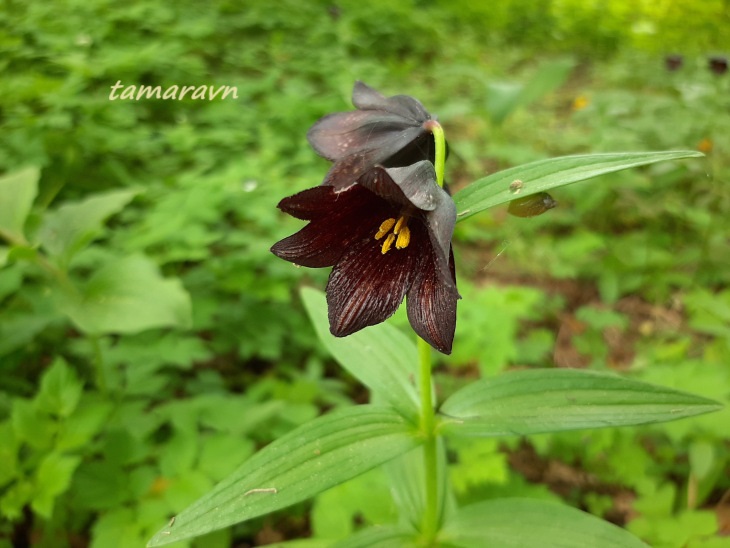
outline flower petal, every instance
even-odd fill
[[[364,238],[355,244],[341,258],[333,269],[326,288],[331,334],[340,337],[349,335],[365,327],[383,322],[396,311],[417,274],[418,255],[423,245],[430,246],[426,234],[423,230],[420,235],[413,235],[410,245],[404,249],[393,249],[383,255],[380,243],[371,236]]]
[[[456,307],[457,301],[460,297],[456,288],[456,279],[455,275],[453,253],[449,252],[449,270],[450,278],[446,284],[433,255],[429,257],[423,257],[419,265],[419,275],[411,287],[407,295],[407,311],[410,324],[418,335],[435,348],[445,354],[451,354],[456,322]]]
[[[372,237],[380,223],[394,213],[387,203],[362,187],[354,186],[337,194],[332,187],[319,186],[282,200],[279,207],[288,213],[312,221],[298,232],[276,243],[271,249],[274,254],[283,259],[299,265],[315,268],[334,265],[353,243],[365,237]]]
[[[381,169],[388,176],[383,178],[386,185],[388,180],[400,190],[410,204],[423,211],[433,211],[444,201],[444,197],[450,201],[450,197],[438,185],[434,165],[426,159],[405,167],[396,167]]]
[[[328,215],[332,208],[331,202],[335,195],[331,187],[319,186],[305,190],[281,200],[277,206],[280,210],[298,219],[305,220],[313,220]]]
[[[314,124],[307,134],[308,140],[317,153],[331,161],[337,161],[349,155],[376,149],[384,149],[385,154],[390,155],[419,134],[426,131],[420,129],[420,125],[411,123],[400,116],[382,111],[363,111],[359,110],[331,114],[322,118]],[[401,133],[410,129],[413,135],[406,142]],[[394,145],[396,150],[390,150]]]
[[[386,97],[364,83],[360,81],[356,81],[353,90],[352,101],[355,107],[362,110],[379,110],[392,113],[412,121],[419,124],[431,119],[431,116],[422,104],[414,98],[406,95],[398,95],[390,97]]]
[[[456,207],[452,199],[445,190],[439,188],[440,192],[435,195],[436,199],[436,207],[431,211],[426,212],[424,216],[433,247],[436,263],[444,279],[448,280],[449,262],[449,256],[451,248],[451,242],[453,235],[457,214]]]

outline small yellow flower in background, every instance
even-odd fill
[[[585,109],[590,103],[589,99],[582,95],[575,97],[573,102],[572,107],[574,111],[579,111]]]
[[[707,138],[702,138],[697,145],[697,150],[704,153],[710,153],[713,149],[713,143],[711,139]]]

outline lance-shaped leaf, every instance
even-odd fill
[[[464,507],[445,526],[439,535],[440,544],[456,548],[482,548],[486,546],[497,546],[501,548],[519,548],[537,546],[544,548],[647,548],[646,544],[623,529],[579,510],[554,502],[515,498],[506,498],[486,501]]]
[[[364,405],[337,411],[309,422],[270,444],[255,455],[209,493],[178,515],[151,539],[148,546],[158,546],[200,535],[289,506],[363,473],[419,445],[421,441],[417,436],[414,426],[390,408]]]
[[[490,207],[535,193],[578,182],[609,173],[663,161],[705,156],[701,153],[694,151],[665,151],[663,152],[637,152],[579,155],[546,159],[511,168],[498,172],[476,181],[454,195],[454,201],[457,207],[459,222]]]
[[[392,546],[390,547],[406,548],[422,546],[418,541],[418,535],[413,531],[402,527],[389,525],[371,527],[358,532],[353,535],[334,544],[331,548],[374,548]]]
[[[373,326],[344,338],[338,338],[330,335],[326,300],[322,292],[309,288],[304,288],[301,293],[303,301],[320,339],[336,360],[348,371],[384,401],[391,405],[404,416],[413,420],[417,417],[419,406],[419,399],[414,385],[417,374],[418,355],[415,345],[409,338],[392,326],[385,323]]]
[[[426,507],[426,496],[424,478],[426,473],[424,455],[425,447],[419,447],[387,463],[384,468],[390,482],[392,496],[399,510],[401,521],[407,521],[414,529],[420,527]],[[437,461],[436,465],[437,485],[437,518],[439,527],[449,514],[453,512],[456,505],[454,493],[449,482],[446,452],[443,437],[438,437],[437,442]]]
[[[444,432],[460,435],[485,437],[530,434],[590,428],[632,425],[666,421],[706,413],[720,409],[721,405],[713,400],[663,387],[606,374],[585,371],[553,369],[509,372],[498,377],[475,382],[456,392],[444,402],[441,408]]]

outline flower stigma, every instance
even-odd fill
[[[393,218],[389,218],[382,222],[375,236],[375,240],[379,240],[387,235],[382,245],[381,252],[385,255],[391,248],[395,242],[395,249],[404,249],[410,244],[410,230],[407,225],[407,218],[401,215],[397,221]],[[391,229],[394,231],[390,234]]]

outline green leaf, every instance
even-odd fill
[[[418,374],[416,368],[418,361],[417,351],[414,342],[394,327],[385,323],[375,325],[344,338],[337,338],[330,334],[326,301],[322,292],[309,288],[303,288],[300,294],[320,339],[336,360],[349,372],[364,384],[376,395],[392,406],[408,419],[415,420],[418,415],[419,399],[414,384]]]
[[[77,377],[73,369],[69,368],[63,358],[57,357],[49,369],[45,371],[41,380],[41,386],[35,400],[38,409],[62,417],[68,417],[75,410],[82,392],[83,386]]]
[[[19,398],[13,401],[11,416],[11,420],[14,432],[18,440],[26,442],[27,444],[36,449],[45,450],[51,447],[57,432],[57,423],[50,418],[47,414],[39,411],[32,401]]]
[[[668,160],[703,157],[702,153],[694,151],[665,151],[661,152],[639,152],[596,154],[568,156],[542,160],[504,170],[475,181],[454,195],[459,222],[490,207],[539,192],[578,182],[609,173]]]
[[[82,249],[100,234],[105,220],[125,207],[139,192],[138,190],[121,190],[93,196],[79,203],[65,204],[54,211],[48,212],[45,216],[39,234],[39,242],[50,255],[59,259],[62,264],[67,265],[73,255]]]
[[[200,535],[289,506],[363,473],[421,444],[413,426],[390,408],[365,405],[336,411],[305,424],[267,446],[255,455],[209,493],[175,517],[173,524],[161,529],[150,541],[148,546],[158,546]]]
[[[42,517],[51,518],[55,498],[66,491],[69,487],[74,472],[81,461],[81,457],[50,453],[44,458],[36,472],[35,485],[36,489],[31,504],[32,509]]]
[[[387,525],[383,526],[376,526],[365,529],[349,537],[334,544],[331,548],[375,548],[389,546],[403,548],[422,546],[418,541],[417,535],[412,531],[396,526]]]
[[[482,548],[486,546],[497,546],[501,548],[537,546],[544,548],[617,548],[647,548],[644,543],[626,531],[599,518],[562,504],[528,499],[510,498],[485,501],[462,508],[455,517],[446,524],[439,535],[439,541],[463,548]]]
[[[61,299],[61,307],[79,329],[88,334],[134,333],[147,329],[171,326],[189,327],[191,323],[191,308],[190,297],[177,279],[164,279],[160,274],[156,265],[143,256],[134,255],[109,262],[100,268],[91,278],[79,295],[65,294]]]
[[[18,447],[19,445],[10,420],[0,422],[0,490],[8,483],[17,476],[20,471],[18,464]]]
[[[38,191],[38,181],[41,174],[37,168],[29,168],[5,176],[0,179],[0,225],[0,238],[4,238],[15,243],[24,243],[26,239],[23,230],[24,225]]]
[[[383,467],[388,476],[394,501],[398,507],[403,520],[407,521],[414,529],[420,527],[426,507],[426,497],[424,479],[426,473],[424,462],[424,447],[418,447],[410,452],[390,461]],[[437,503],[438,507],[437,512],[438,525],[440,526],[455,507],[455,500],[449,480],[446,452],[443,438],[439,437],[437,441]]]
[[[444,432],[468,436],[508,436],[591,428],[631,425],[668,421],[718,410],[723,406],[712,400],[663,387],[606,374],[586,371],[553,369],[514,371],[496,377],[475,382],[458,391],[445,401],[440,411],[444,419]]]

